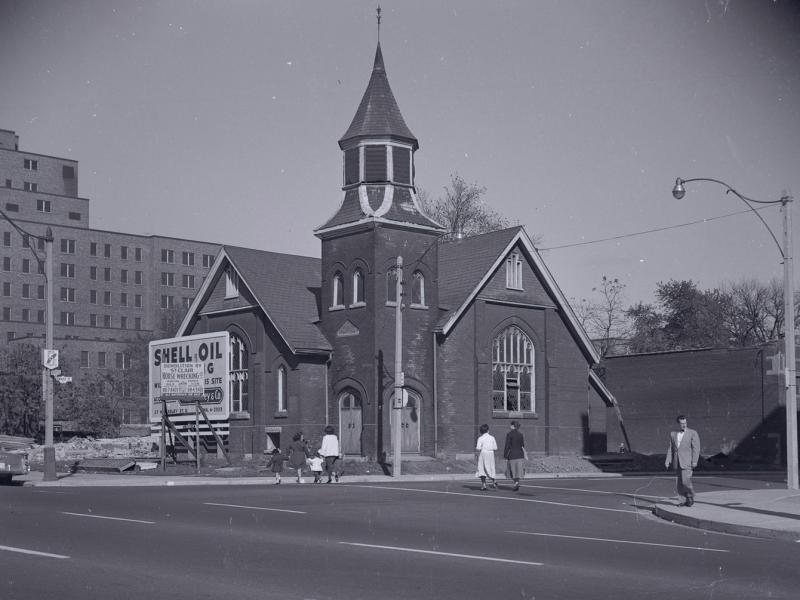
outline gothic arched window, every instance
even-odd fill
[[[229,385],[230,399],[232,412],[240,412],[249,410],[248,391],[248,356],[247,349],[242,339],[237,334],[230,334],[230,346]]]
[[[344,307],[344,278],[340,272],[336,272],[333,278],[332,295],[332,307]]]
[[[362,271],[358,268],[353,272],[352,291],[352,303],[355,305],[360,305],[365,303],[364,278]]]
[[[397,302],[397,289],[398,271],[396,267],[391,267],[387,272],[387,302],[393,304]]]
[[[492,353],[492,390],[493,410],[500,411],[529,412],[535,412],[535,396],[534,347],[529,337],[518,326],[510,326],[504,330],[494,339]]]
[[[412,297],[411,301],[412,305],[422,306],[426,306],[425,287],[425,278],[421,271],[415,271],[412,276]]]
[[[277,371],[277,408],[278,412],[283,412],[287,411],[287,395],[288,391],[287,378],[287,370],[285,366],[281,365]]]

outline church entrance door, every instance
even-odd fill
[[[340,407],[340,436],[341,450],[343,454],[358,455],[362,454],[361,442],[362,430],[362,401],[359,394],[353,390],[348,390],[341,394],[339,403]]]

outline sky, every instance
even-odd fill
[[[714,183],[687,184],[687,196],[679,202],[670,195],[676,177],[721,179],[747,197],[776,201],[786,192],[799,194],[793,209],[796,255],[800,251],[800,70],[800,3],[783,0],[523,0],[519,1],[383,0],[380,41],[390,83],[406,122],[421,144],[416,156],[416,184],[436,197],[455,173],[486,188],[487,205],[538,238],[544,260],[568,299],[597,299],[595,289],[604,275],[624,282],[627,302],[652,301],[658,281],[693,279],[703,290],[743,278],[782,278],[781,255],[769,233],[743,203]],[[0,127],[20,135],[20,150],[79,160],[79,196],[91,199],[91,228],[171,236],[319,257],[320,241],[311,233],[334,213],[342,199],[342,157],[337,142],[350,123],[369,80],[377,41],[375,1],[260,1],[0,0]],[[778,208],[770,206],[760,213],[781,241],[783,224]]]

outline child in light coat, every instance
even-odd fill
[[[308,464],[314,476],[314,483],[322,483],[323,459],[318,452],[308,459]]]

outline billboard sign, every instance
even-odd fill
[[[229,388],[229,332],[215,332],[177,338],[156,340],[149,343],[149,402],[151,423],[160,423],[165,399],[168,414],[171,420],[177,422],[194,421],[196,399],[202,396],[201,405],[210,419],[217,420],[227,419],[230,413]]]

